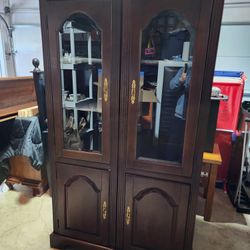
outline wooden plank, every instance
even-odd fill
[[[13,77],[11,78],[0,78],[0,105],[1,109],[5,109],[6,108],[11,107],[22,104],[34,102],[36,101],[36,97],[34,81],[32,77]]]
[[[0,109],[0,119],[1,117],[17,115],[19,110],[32,107],[35,106],[37,106],[37,102],[35,101],[31,102],[29,102],[21,104],[15,105],[9,107],[3,108]]]
[[[204,163],[208,163],[220,165],[222,162],[221,155],[219,154],[210,153],[204,152],[203,155],[203,161]]]
[[[38,114],[38,106],[34,106],[32,107],[31,107],[19,110],[18,113],[18,117],[29,117],[34,116]]]

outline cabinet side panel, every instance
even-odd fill
[[[205,145],[205,137],[207,130],[207,125],[210,103],[210,98],[212,83],[214,69],[215,65],[218,43],[220,31],[224,0],[214,0],[212,13],[211,16],[210,29],[208,46],[207,50],[206,65],[204,75],[204,83],[203,85],[199,115],[199,121],[198,130],[196,138],[196,145]],[[187,250],[192,249],[195,221],[196,210],[198,194],[199,186],[200,174],[202,165],[201,164],[201,156],[203,152],[203,147],[197,147],[197,149],[194,160],[194,169],[192,179],[193,184],[191,188],[191,194],[189,206],[189,213],[187,224],[187,230],[185,244]]]

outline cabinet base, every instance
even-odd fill
[[[52,233],[50,236],[50,243],[51,247],[56,248],[62,250],[69,250],[73,249],[78,250],[111,250],[113,249],[102,246],[90,243],[84,241],[78,240],[68,237],[60,235],[56,233]]]

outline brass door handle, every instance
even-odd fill
[[[126,212],[126,224],[129,225],[131,221],[131,209],[128,205]]]
[[[136,96],[136,82],[137,81],[133,80],[131,86],[131,104],[135,104]]]
[[[107,218],[107,203],[108,202],[104,201],[102,207],[102,214],[103,220],[106,220]]]
[[[109,94],[108,91],[108,80],[106,77],[104,80],[103,93],[105,103],[106,101],[107,103]]]

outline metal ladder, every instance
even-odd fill
[[[250,118],[246,116],[245,121],[244,137],[243,144],[243,149],[242,153],[241,166],[240,175],[237,188],[234,199],[234,203],[237,207],[238,212],[250,213],[250,187],[247,187],[246,184],[247,181],[250,180],[250,166],[249,162],[250,158],[250,148],[249,150],[250,144],[249,146],[250,140]]]

